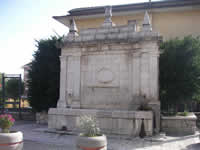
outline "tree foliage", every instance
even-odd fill
[[[28,87],[28,98],[30,102],[30,104],[34,110],[39,112],[42,111],[48,111],[49,108],[54,107],[56,106],[58,98],[59,98],[59,87],[60,67],[60,63],[59,58],[61,50],[56,47],[57,42],[60,42],[61,39],[56,37],[52,37],[48,39],[43,39],[36,42],[37,51],[34,52],[33,57],[34,58],[31,64],[29,72]]]
[[[23,94],[24,88],[22,80],[21,83],[21,87],[18,86],[20,86],[19,81],[19,79],[12,78],[12,79],[7,80],[5,87],[5,91],[6,95],[7,98],[11,98],[15,100],[20,97],[18,96],[21,94]],[[19,91],[20,90],[22,91]]]
[[[200,94],[200,39],[189,36],[182,39],[176,39],[167,41],[162,43],[160,47],[161,51],[160,60],[160,97],[162,106],[164,106],[170,104],[178,104],[183,103],[187,101],[194,100],[199,100]]]
[[[2,97],[2,74],[0,72],[0,103],[1,105]]]
[[[5,88],[5,94],[6,98],[10,98],[14,100],[14,102],[16,102],[20,95],[21,94],[23,94],[24,89],[24,85],[22,81],[21,80],[21,84],[19,83],[20,81],[20,79],[12,78],[7,80],[6,79]],[[14,105],[15,109],[17,106],[15,103]]]

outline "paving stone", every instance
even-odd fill
[[[143,139],[130,137],[128,138],[117,136],[108,136],[108,150],[199,150],[200,148],[199,136],[199,132],[195,133],[197,134],[191,136],[175,137],[165,136],[165,135],[150,137],[152,138],[147,138]],[[42,125],[38,125],[33,122],[27,121],[18,121],[11,130],[19,130],[23,132],[24,136],[24,150],[75,150],[75,144],[76,136],[72,135],[65,135],[61,134],[49,133],[44,132],[47,127],[48,126]]]

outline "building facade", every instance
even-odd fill
[[[25,64],[22,68],[24,69],[23,79],[24,83],[24,92],[22,96],[23,99],[27,99],[28,89],[28,84],[27,86],[28,82],[28,71],[29,73],[31,63],[27,63],[29,64]]]
[[[163,1],[156,1],[149,3],[148,2],[144,3],[133,4],[121,5],[116,5],[112,6],[112,10],[113,14],[112,19],[117,26],[121,25],[125,25],[130,22],[136,22],[137,26],[137,30],[140,31],[142,27],[142,23],[145,10],[148,10],[153,30],[160,33],[163,37],[164,40],[191,35],[198,36],[200,35],[200,0],[165,0]],[[101,6],[103,7],[98,7],[78,8],[70,10],[68,15],[64,16],[54,16],[54,20],[55,19],[60,22],[69,27],[70,27],[70,23],[72,18],[74,18],[78,29],[79,30],[90,28],[96,28],[101,26],[101,24],[104,20],[104,12],[105,6]]]

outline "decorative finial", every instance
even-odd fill
[[[111,18],[112,16],[112,6],[106,6],[105,11],[105,22],[112,22]]]
[[[111,20],[112,16],[112,6],[106,6],[105,9],[105,19],[103,25],[103,26],[108,27],[115,25],[112,23],[112,18]]]
[[[145,13],[143,24],[143,31],[152,31],[152,27],[151,27],[149,15],[147,11]]]
[[[77,33],[78,31],[77,26],[76,28],[76,24],[74,18],[70,19],[70,21],[69,32]]]
[[[74,36],[78,36],[78,31],[74,18],[72,18],[71,20],[70,18],[69,32],[66,38],[69,40],[70,39],[72,40],[76,37]]]

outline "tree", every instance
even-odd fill
[[[2,97],[2,74],[0,72],[0,105],[1,105]],[[0,107],[1,107],[1,106],[0,106]]]
[[[19,97],[19,94],[22,94],[24,90],[24,86],[22,80],[21,83],[22,83],[20,88],[19,86],[20,85],[19,83],[19,79],[12,78],[8,80],[7,81],[5,87],[5,93],[7,94],[5,94],[7,98],[12,98],[16,103],[16,101]],[[21,90],[21,91],[18,90],[22,89]],[[14,106],[16,106],[15,104]]]
[[[57,101],[59,97],[59,87],[60,67],[60,63],[59,58],[61,50],[60,49],[56,47],[56,44],[61,41],[61,38],[53,37],[52,37],[48,39],[43,39],[36,42],[37,51],[34,52],[33,57],[33,61],[31,62],[28,79],[28,98],[33,109],[38,112],[44,111],[48,111],[48,109],[52,107],[56,107]]]
[[[182,39],[176,39],[167,41],[162,43],[160,47],[161,51],[160,60],[160,95],[162,109],[163,108],[169,104],[174,105],[184,103],[188,101],[194,100],[198,100],[200,96],[200,39],[189,36]]]

